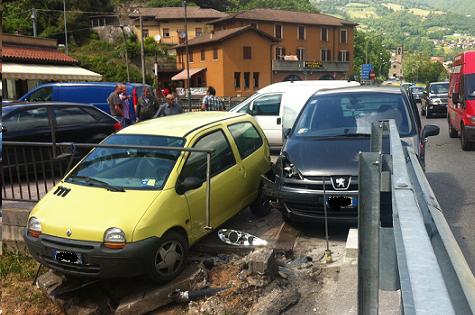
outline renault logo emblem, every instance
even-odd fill
[[[66,234],[69,238],[72,234],[72,231],[69,227],[66,231]]]
[[[351,181],[351,176],[339,176],[335,177],[331,177],[331,182],[334,190],[346,190],[349,188]]]

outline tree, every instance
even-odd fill
[[[355,38],[354,42],[355,44],[353,68],[352,71],[353,76],[360,76],[361,67],[366,61],[366,56],[367,54],[368,63],[372,64],[377,76],[381,78],[386,77],[386,75],[389,71],[389,66],[390,53],[381,40],[382,35],[371,33],[366,33],[361,31],[355,30]]]
[[[416,82],[433,82],[443,80],[447,78],[448,74],[446,70],[443,65],[439,62],[432,62],[429,56],[419,53],[415,54],[410,54],[405,57],[403,69],[404,77],[407,81]]]

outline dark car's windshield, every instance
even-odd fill
[[[94,148],[86,157],[73,171],[65,180],[69,182],[88,185],[92,185],[101,182],[106,185],[116,188],[153,190],[162,189],[177,159],[181,152],[166,150],[122,149],[110,148]],[[138,135],[127,135],[115,134],[106,139],[103,144],[133,145],[146,146],[158,146],[183,147],[185,140],[181,138],[162,136]]]
[[[300,137],[327,137],[342,136],[369,135],[371,132],[371,126],[372,122],[384,119],[395,119],[399,132],[401,136],[406,136],[412,133],[413,127],[405,102],[401,94],[378,92],[356,92],[354,93],[334,93],[326,95],[316,95],[311,98],[303,110],[295,125],[293,135]]]
[[[412,93],[416,94],[420,94],[423,93],[424,89],[424,87],[412,87],[411,89]]]
[[[433,94],[447,94],[448,92],[449,87],[448,83],[442,83],[440,84],[431,84],[430,87],[430,93]]]
[[[475,74],[469,74],[464,76],[464,80],[465,92],[467,98],[470,99],[475,99]]]

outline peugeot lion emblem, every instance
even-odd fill
[[[66,234],[69,238],[72,234],[72,231],[69,227],[66,231]]]
[[[331,177],[331,181],[332,185],[335,190],[346,190],[349,188],[351,180],[351,176],[339,176],[337,177]]]

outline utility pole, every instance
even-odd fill
[[[144,45],[143,26],[143,18],[140,10],[139,20],[140,22],[141,46],[141,63],[142,79],[142,83],[144,84],[146,83],[145,72],[145,60]]]
[[[68,42],[67,25],[66,8],[66,0],[63,0],[63,6],[64,18],[64,22],[65,40],[65,53],[68,54]]]
[[[37,12],[35,8],[33,8],[32,11],[31,17],[32,21],[33,31],[33,36],[36,37],[37,37],[36,18],[37,20]]]
[[[188,34],[187,13],[187,1],[183,0],[184,9],[185,21],[185,43],[186,63],[187,78],[188,98],[188,102],[189,112],[193,111],[192,110],[191,99],[191,86],[189,68],[189,55],[188,38]]]
[[[127,82],[130,82],[129,66],[128,63],[128,54],[127,49],[126,38],[124,30],[124,25],[122,24],[120,24],[120,27],[122,32],[124,48],[124,53],[126,66],[127,78]]]

